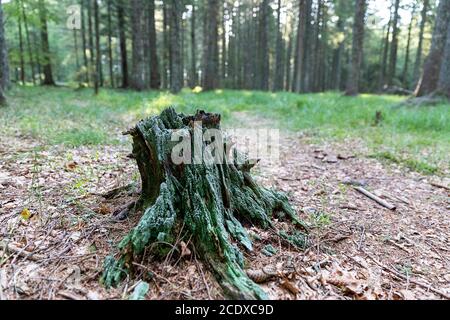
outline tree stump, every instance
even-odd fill
[[[176,113],[173,108],[169,108],[160,115],[149,118],[138,123],[136,127],[128,132],[133,138],[133,156],[137,162],[141,178],[142,190],[137,206],[142,209],[143,215],[139,223],[118,245],[119,251],[116,258],[110,256],[105,261],[104,272],[101,280],[108,287],[119,285],[125,276],[133,273],[133,261],[143,253],[146,247],[155,242],[175,244],[176,236],[182,225],[190,234],[197,253],[209,267],[223,289],[226,296],[235,299],[267,299],[266,295],[260,287],[248,278],[244,269],[245,262],[243,253],[240,248],[250,251],[254,248],[248,233],[241,223],[241,219],[265,229],[271,228],[286,241],[298,247],[304,247],[307,239],[305,226],[290,205],[286,195],[259,186],[250,175],[250,170],[255,165],[236,150],[225,156],[222,164],[186,164],[174,165],[171,154],[174,143],[171,139],[173,131],[181,129],[193,133],[195,121],[202,121],[202,131],[212,128],[220,129],[220,115],[206,113],[200,110],[194,117]],[[275,230],[272,220],[274,213],[281,218],[287,216],[298,229],[292,234]],[[223,141],[225,150],[230,150],[231,141]]]

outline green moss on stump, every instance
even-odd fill
[[[146,247],[155,242],[174,243],[176,226],[184,225],[192,236],[196,250],[212,271],[228,297],[238,299],[267,299],[265,292],[247,276],[244,270],[244,257],[240,246],[249,251],[253,249],[250,237],[238,218],[244,218],[249,222],[263,228],[274,228],[271,220],[273,212],[282,212],[291,218],[292,222],[304,227],[284,194],[266,189],[256,184],[249,172],[252,165],[239,165],[237,159],[243,156],[235,150],[223,164],[182,165],[176,166],[171,162],[171,151],[174,144],[171,140],[172,129],[186,129],[193,133],[192,123],[199,120],[203,121],[204,128],[220,128],[220,116],[201,112],[192,117],[177,114],[173,108],[169,108],[160,115],[139,122],[137,126],[129,132],[133,138],[133,156],[137,160],[142,182],[142,192],[138,204],[144,213],[139,223],[119,244],[118,258],[108,257],[105,262],[102,280],[107,287],[118,285],[125,277],[133,272],[133,260],[143,254]],[[280,236],[297,246],[301,241],[292,242],[288,234],[279,232]]]

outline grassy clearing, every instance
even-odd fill
[[[338,93],[328,93],[300,95],[289,93],[268,93],[249,91],[218,90],[214,92],[197,93],[187,90],[176,96],[163,92],[146,92],[140,93],[117,90],[103,90],[96,98],[91,90],[76,90],[68,88],[51,88],[17,87],[9,92],[10,108],[0,109],[1,136],[16,134],[28,135],[40,139],[46,144],[64,144],[68,146],[94,145],[120,143],[120,132],[141,118],[158,113],[168,106],[172,105],[182,112],[192,112],[199,108],[221,113],[228,124],[233,124],[233,112],[251,112],[274,122],[274,127],[305,132],[317,139],[328,139],[341,140],[345,138],[355,138],[363,140],[369,148],[371,156],[404,165],[410,169],[426,173],[436,173],[442,169],[448,170],[449,164],[448,155],[450,151],[450,105],[445,104],[433,107],[395,107],[403,98],[391,96],[362,95],[356,98],[344,97]],[[376,111],[382,112],[383,119],[378,126],[374,126]]]

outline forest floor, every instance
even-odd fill
[[[374,157],[373,147],[362,137],[351,136],[338,139],[318,139],[314,130],[282,130],[281,159],[278,165],[269,165],[263,161],[255,170],[256,179],[266,186],[285,191],[301,217],[312,226],[308,248],[302,251],[287,247],[268,231],[251,228],[250,232],[259,236],[254,252],[247,253],[248,270],[257,271],[276,270],[280,273],[261,285],[272,299],[450,299],[450,232],[449,169],[442,157],[436,170],[425,170],[431,166],[410,166],[408,161],[393,161],[387,157]],[[131,148],[129,141],[117,143],[81,143],[70,146],[53,141],[57,136],[39,136],[23,130],[15,122],[3,128],[0,143],[0,299],[128,299],[137,283],[136,279],[127,279],[121,287],[107,291],[98,283],[104,257],[114,252],[117,243],[139,220],[138,214],[121,223],[112,221],[111,214],[130,200],[127,196],[107,201],[101,194],[139,179],[135,163],[127,157]],[[159,262],[148,255],[141,263],[146,274],[152,273],[147,299],[191,299],[222,298],[221,290],[205,266],[195,257],[194,250],[187,239],[176,244],[181,254]],[[232,110],[226,114],[228,125],[239,126],[249,122],[265,128],[271,124],[272,115],[249,110]],[[357,181],[375,194],[398,207],[395,211],[384,208],[349,186],[348,181]],[[119,140],[121,131],[135,122],[137,118],[128,115],[113,119],[109,128],[101,127]],[[273,257],[266,256],[263,249],[270,244],[277,250]],[[438,141],[441,150],[448,148],[447,142]],[[56,130],[49,121],[47,128]],[[278,227],[283,228],[283,222],[277,222]]]

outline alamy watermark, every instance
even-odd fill
[[[193,130],[186,129],[174,130],[171,136],[171,141],[174,145],[171,150],[171,160],[175,165],[188,164],[200,165],[224,164],[233,162],[241,165],[252,161],[256,162],[260,160],[270,163],[274,163],[279,161],[280,153],[280,132],[276,129],[232,129],[228,130],[212,129],[203,129],[203,122],[194,122]],[[236,156],[236,149],[243,157]]]

